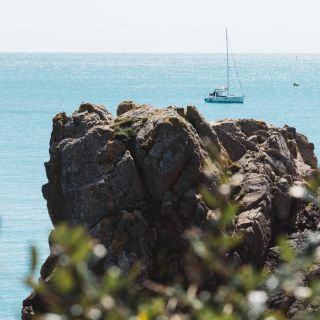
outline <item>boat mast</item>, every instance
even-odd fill
[[[229,95],[229,58],[228,43],[228,37],[227,28],[226,31],[226,45],[227,61],[227,92]]]

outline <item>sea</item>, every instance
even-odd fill
[[[12,53],[0,55],[0,319],[13,320],[20,318],[22,300],[30,293],[30,289],[23,282],[30,269],[30,248],[33,244],[38,248],[41,262],[48,256],[48,235],[52,227],[41,191],[41,186],[47,181],[43,163],[49,159],[48,149],[53,116],[60,111],[70,114],[77,109],[81,102],[88,101],[104,105],[115,115],[117,106],[121,101],[129,99],[141,103],[148,103],[160,108],[172,105],[183,107],[194,104],[209,121],[227,118],[255,118],[277,126],[293,126],[315,144],[316,155],[320,156],[320,55],[270,54],[239,54],[234,56],[245,98],[245,104],[208,104],[204,102],[205,96],[215,88],[226,84],[226,60],[224,54],[85,54]],[[242,93],[233,63],[230,73],[230,93]],[[293,82],[298,82],[301,86],[293,88]]]

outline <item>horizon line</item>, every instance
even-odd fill
[[[148,51],[127,51],[129,52],[121,51],[0,51],[0,54],[226,54],[223,51],[219,52],[206,52],[208,51],[200,52],[192,52],[184,51],[178,52],[170,51],[166,52]],[[256,55],[262,54],[275,55],[311,55],[315,54],[316,55],[320,54],[320,52],[237,52],[233,54],[235,55],[239,54]]]

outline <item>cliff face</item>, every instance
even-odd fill
[[[201,196],[200,190],[204,187],[214,195],[221,193],[220,178],[226,171],[238,179],[237,187],[231,196],[240,203],[240,211],[234,223],[235,232],[242,231],[245,236],[237,254],[243,262],[265,263],[275,239],[279,233],[296,234],[306,229],[315,230],[320,218],[320,210],[289,194],[290,187],[303,185],[304,179],[317,172],[317,160],[313,152],[314,146],[292,127],[277,128],[256,120],[227,120],[210,123],[205,121],[194,107],[157,109],[149,105],[139,105],[132,102],[124,102],[118,107],[117,118],[113,119],[111,115],[104,107],[85,103],[70,117],[62,113],[55,116],[50,144],[50,160],[45,164],[48,181],[43,187],[43,194],[47,202],[50,217],[54,225],[62,221],[86,226],[90,234],[104,244],[108,253],[104,261],[103,269],[115,264],[125,271],[137,261],[143,261],[146,277],[166,283],[182,272],[181,255],[185,247],[184,231],[191,226],[206,227],[214,215]],[[42,269],[42,279],[48,276],[47,267],[50,263],[50,257]],[[32,303],[29,298],[24,304],[27,309]]]

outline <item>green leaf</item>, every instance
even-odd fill
[[[74,285],[74,281],[71,274],[68,270],[64,269],[57,269],[55,273],[54,274],[53,280],[56,287],[58,289],[62,292],[60,293],[65,293],[70,291],[72,290]]]
[[[296,255],[295,256],[295,252],[292,246],[290,246],[288,241],[284,238],[280,238],[279,243],[281,257],[285,262],[289,262],[293,261]]]
[[[33,245],[31,248],[31,273],[34,273],[37,266],[38,260],[38,254],[37,250]]]
[[[200,192],[204,201],[209,208],[214,209],[212,208],[217,208],[221,207],[221,204],[219,200],[215,198],[209,190],[205,187],[201,187],[200,190]]]
[[[81,241],[79,241],[73,251],[70,255],[71,260],[75,263],[83,262],[87,260],[88,259],[91,252],[92,252],[89,240],[87,238],[83,238]]]
[[[238,205],[237,205],[234,203],[228,203],[224,209],[223,211],[222,218],[222,222],[224,226],[227,226],[231,224],[236,215],[238,211]]]

